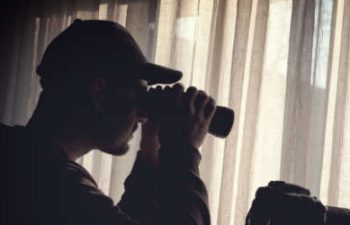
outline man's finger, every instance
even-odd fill
[[[204,91],[200,90],[199,90],[197,94],[197,96],[194,102],[195,109],[198,111],[201,111],[205,108],[204,107],[209,100],[208,96],[207,95]]]
[[[183,97],[183,102],[186,109],[194,113],[196,110],[194,104],[194,102],[197,96],[198,91],[198,89],[192,86],[188,88]]]
[[[172,96],[174,99],[176,106],[180,106],[181,102],[181,100],[184,90],[184,86],[180,83],[176,83],[172,88]]]
[[[210,97],[209,96],[208,100],[204,106],[204,114],[205,118],[209,119],[213,119],[212,118],[214,115],[216,107],[216,103],[214,99]]]

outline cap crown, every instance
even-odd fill
[[[142,64],[146,63],[146,59],[135,41],[126,29],[120,25],[111,21],[91,20],[81,21],[83,20],[75,20],[73,24],[71,25],[54,39],[47,48],[41,62],[37,68],[37,72],[41,79],[41,84],[44,90],[57,86],[63,85],[70,80],[78,80],[87,79],[92,76],[114,76],[119,79],[130,79],[133,73],[123,73],[123,71],[129,71],[135,68]]]

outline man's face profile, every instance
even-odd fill
[[[94,81],[93,80],[91,97],[94,111],[89,119],[90,125],[90,137],[89,137],[96,147],[102,151],[114,155],[123,155],[128,151],[129,147],[128,142],[132,139],[133,135],[137,128],[137,124],[145,120],[146,114],[144,110],[141,106],[141,97],[145,94],[147,87],[146,82],[142,80],[136,80],[114,84],[108,83],[103,78],[99,78]]]
[[[129,148],[128,143],[137,127],[137,123],[145,119],[145,113],[141,106],[140,101],[146,90],[148,84],[169,84],[177,82],[182,76],[181,72],[148,62],[140,48],[127,30],[119,24],[109,21],[89,20],[85,21],[75,20],[71,25],[54,39],[47,48],[40,63],[37,68],[37,72],[40,77],[40,83],[45,93],[54,93],[62,86],[62,90],[57,91],[61,103],[54,102],[47,104],[52,108],[47,111],[53,114],[58,118],[49,125],[54,137],[64,143],[79,142],[77,146],[82,148],[71,148],[73,152],[79,152],[75,155],[82,156],[92,149],[99,149],[110,154],[119,155],[125,154]],[[52,120],[53,116],[47,119]]]

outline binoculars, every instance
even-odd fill
[[[143,106],[148,113],[152,116],[162,115],[167,114],[171,114],[173,110],[169,108],[169,101],[171,101],[162,88],[158,87],[156,88],[151,88],[143,97]],[[216,106],[214,114],[210,123],[208,132],[213,135],[217,137],[223,138],[227,137],[230,132],[234,122],[234,111],[229,108],[221,106]]]

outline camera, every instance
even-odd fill
[[[350,209],[335,207],[331,206],[327,206],[326,215],[326,220],[325,225],[349,225],[350,223]]]
[[[162,88],[159,86],[156,88],[152,88],[144,95],[142,100],[143,106],[147,112],[151,117],[153,116],[158,117],[156,116],[174,113],[174,109],[171,108],[171,104],[169,101],[169,96],[167,96]],[[231,130],[234,122],[234,111],[229,108],[221,106],[216,106],[216,108],[212,119],[210,123],[208,132],[213,135],[217,137],[223,138],[227,137]]]
[[[320,211],[317,213],[315,213],[315,209],[310,208],[309,210],[304,210],[303,214],[295,212],[298,210],[292,210],[291,208],[289,212],[279,213],[265,213],[261,211],[259,216],[255,216],[255,218],[248,214],[246,221],[246,225],[290,225],[294,224],[303,225],[308,225],[312,224],[317,225],[350,225],[350,209],[328,206],[326,206],[324,211]],[[286,204],[286,205],[282,207],[291,207],[290,205]],[[285,217],[282,219],[280,218]]]
[[[329,206],[325,206],[316,198],[311,196],[309,190],[303,187],[296,185],[287,183],[283,181],[271,181],[268,186],[259,188],[256,194],[256,197],[246,217],[246,225],[292,225],[296,224],[301,225],[350,225],[350,209]]]

